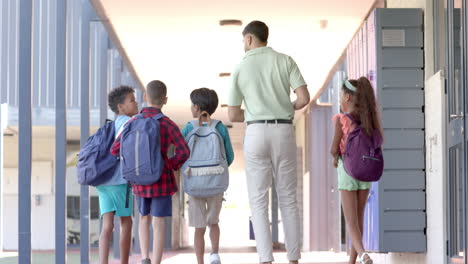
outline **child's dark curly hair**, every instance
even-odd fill
[[[114,113],[119,114],[118,104],[123,104],[127,95],[135,92],[135,91],[132,87],[122,85],[114,89],[109,93],[108,98],[108,104],[111,109]]]

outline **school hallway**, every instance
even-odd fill
[[[128,86],[133,88],[139,111],[145,107],[144,96],[147,84],[153,80],[162,80],[167,86],[167,103],[162,110],[180,130],[193,119],[191,91],[203,87],[214,90],[219,98],[218,106],[211,118],[221,121],[230,135],[235,158],[229,169],[230,184],[225,194],[220,217],[221,238],[220,255],[223,264],[258,264],[248,198],[244,151],[245,132],[249,126],[242,122],[232,122],[228,116],[229,93],[236,67],[245,56],[242,30],[252,20],[262,20],[269,26],[268,48],[292,56],[310,91],[310,102],[289,119],[251,120],[268,124],[285,122],[294,128],[287,138],[296,138],[297,187],[295,191],[298,208],[302,264],[347,263],[350,237],[345,221],[337,174],[330,151],[334,134],[333,117],[341,112],[341,94],[348,80],[367,77],[377,98],[384,136],[383,155],[385,162],[382,178],[371,185],[364,212],[363,245],[376,264],[468,264],[468,37],[468,0],[133,0],[0,0],[0,264],[97,264],[99,239],[102,228],[98,193],[95,187],[78,183],[78,155],[89,137],[116,115],[110,108],[108,95],[115,87]],[[188,196],[184,191],[183,176],[176,170],[175,176],[179,189],[172,197],[172,217],[165,217],[166,229],[164,264],[195,264],[193,245],[194,228],[189,227]],[[277,264],[287,264],[283,223],[275,184],[267,193],[269,221]],[[130,263],[140,263],[139,224],[139,209],[134,205]],[[116,216],[109,256],[111,263],[119,263],[120,225]],[[208,253],[210,247],[208,232],[205,238]],[[298,99],[291,90],[290,101]]]

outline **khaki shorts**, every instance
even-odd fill
[[[197,228],[203,228],[209,225],[219,224],[219,217],[222,205],[223,199],[223,194],[221,194],[211,197],[195,197],[189,196],[189,226]]]

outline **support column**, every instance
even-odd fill
[[[89,136],[90,130],[90,79],[89,75],[90,67],[90,22],[93,11],[91,6],[88,0],[82,0],[81,27],[81,59],[80,63],[81,71],[80,107],[80,145],[83,146],[86,142]],[[89,226],[90,220],[90,208],[89,187],[86,185],[80,185],[80,196],[80,264],[89,264],[90,262],[89,254],[90,242]]]
[[[3,149],[4,143],[4,132],[7,125],[8,116],[7,111],[7,105],[6,103],[2,103],[1,105],[0,103],[0,252],[2,252],[4,248],[3,244],[4,238],[4,230],[3,225],[4,221],[3,221],[5,214],[4,216],[3,195],[4,195],[3,191],[4,181],[3,182],[4,176],[3,171],[4,167],[3,156],[4,158],[4,153]]]
[[[66,154],[66,128],[67,124],[66,111],[67,105],[66,101],[67,97],[66,74],[66,36],[67,14],[67,1],[56,0],[56,12],[55,17],[56,29],[55,72],[56,70],[55,87],[56,91],[55,96],[55,123],[56,127],[55,158],[55,252],[55,263],[67,263],[66,254]]]
[[[31,145],[32,141],[32,128],[31,115],[32,117],[31,106],[32,102],[31,97],[31,71],[32,19],[32,0],[19,0],[19,39],[18,62],[19,80],[18,78],[19,90],[19,158],[20,165],[19,168],[18,190],[19,198],[18,196],[19,205],[18,216],[21,220],[18,224],[18,244],[19,264],[31,264],[31,173],[32,151]]]

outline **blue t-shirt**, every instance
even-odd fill
[[[115,173],[112,178],[100,185],[101,186],[127,184],[127,180],[124,179],[121,173],[120,168],[120,163]],[[115,138],[117,137],[118,133],[123,125],[129,120],[131,119],[130,117],[123,115],[118,115],[114,122],[115,128]],[[111,155],[110,152],[109,155]]]
[[[218,131],[219,132],[223,139],[225,148],[228,165],[231,165],[234,159],[234,153],[227,128],[220,122],[216,125],[217,132]],[[184,137],[185,139],[189,133],[194,129],[193,125],[191,123],[187,123],[181,132]]]

